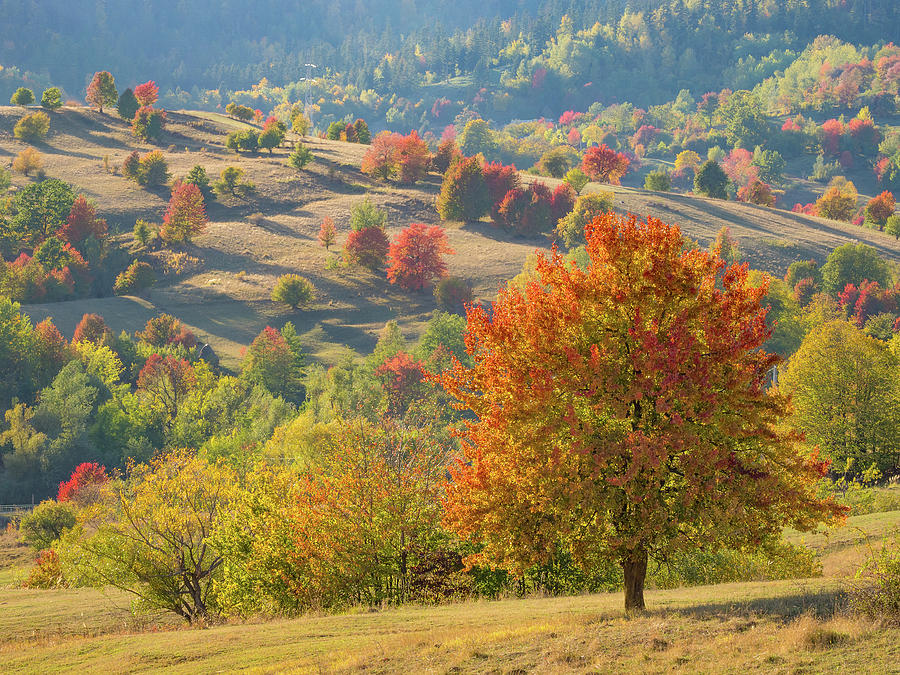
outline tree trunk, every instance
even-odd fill
[[[625,613],[639,613],[645,611],[645,605],[643,592],[647,569],[648,557],[646,549],[640,548],[627,555],[622,561],[625,589]]]

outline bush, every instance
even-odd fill
[[[12,94],[10,101],[11,105],[20,105],[25,106],[34,103],[35,99],[33,91],[24,87],[20,87]]]
[[[645,189],[654,191],[667,192],[671,190],[671,181],[668,172],[663,169],[649,172],[645,177],[644,186]]]
[[[359,231],[371,227],[384,228],[387,223],[387,212],[378,208],[367,197],[362,201],[357,203],[351,208],[351,212],[349,224],[352,231]]]
[[[58,588],[66,585],[58,553],[53,549],[47,549],[40,552],[28,576],[22,583],[22,587],[32,589],[49,589]]]
[[[900,239],[900,215],[893,215],[888,217],[885,223],[884,230],[885,233],[895,236],[895,238]]]
[[[14,128],[14,136],[19,139],[28,142],[38,142],[45,138],[50,128],[50,118],[45,112],[37,112],[25,116],[18,121]]]
[[[574,167],[567,172],[564,181],[572,187],[576,194],[579,194],[589,181],[589,179],[579,167]]]
[[[572,211],[564,217],[560,218],[556,226],[556,234],[569,249],[586,244],[585,227],[597,217],[614,209],[614,195],[610,192],[601,192],[582,195],[578,198]]]
[[[298,142],[293,150],[288,157],[288,165],[300,172],[304,167],[315,159],[311,151],[302,143]]]
[[[162,133],[166,117],[165,111],[158,110],[150,106],[142,106],[135,114],[132,124],[132,134],[137,137],[145,141],[158,141]]]
[[[169,181],[170,175],[167,162],[163,153],[159,149],[145,154],[140,159],[137,171],[136,180],[140,185],[150,187],[156,187],[164,185]]]
[[[2,195],[10,188],[11,184],[11,174],[0,166],[0,195]]]
[[[55,542],[67,531],[76,525],[77,520],[75,510],[70,504],[47,500],[37,505],[32,512],[22,517],[20,525],[20,532],[23,542],[37,551],[52,548]]]
[[[62,107],[61,90],[57,87],[50,87],[43,92],[41,99],[41,106],[49,110],[56,110]]]
[[[454,162],[444,174],[440,193],[436,203],[437,210],[442,220],[476,221],[488,213],[491,207],[491,198],[481,164],[476,157],[467,157]]]
[[[459,277],[446,277],[436,283],[433,291],[436,302],[440,307],[446,311],[461,314],[465,314],[465,304],[473,301],[474,297],[473,290],[469,282]]]
[[[13,161],[12,166],[13,170],[27,176],[33,171],[39,174],[43,169],[43,160],[41,155],[33,148],[24,148],[16,157]]]
[[[257,150],[259,143],[259,132],[252,129],[248,129],[240,131],[236,131],[229,134],[226,139],[225,147],[236,152],[253,152]]]
[[[275,302],[280,302],[286,304],[290,307],[295,310],[299,307],[309,305],[313,300],[315,296],[315,289],[312,283],[307,279],[299,275],[293,274],[286,274],[278,278],[271,294],[271,299]]]
[[[852,609],[870,619],[895,624],[900,623],[900,537],[895,537],[893,541],[885,541],[880,551],[871,555],[866,561],[857,574],[858,586],[850,596],[850,605]]]
[[[114,293],[118,295],[135,294],[153,285],[156,281],[156,277],[152,268],[148,263],[139,261],[133,261],[127,268],[116,277],[114,284]],[[138,221],[139,224],[145,221]]]
[[[352,230],[348,235],[344,245],[343,253],[345,261],[350,264],[356,264],[369,269],[374,270],[384,265],[389,249],[389,243],[387,235],[381,227],[366,227],[360,230]]]
[[[253,109],[243,105],[238,104],[234,102],[230,102],[225,106],[226,113],[240,120],[249,121],[254,118],[254,113]]]
[[[218,195],[225,196],[232,196],[240,198],[244,198],[255,189],[255,185],[248,180],[244,179],[245,173],[243,169],[237,167],[229,166],[222,171],[218,180],[213,183],[213,189]]]

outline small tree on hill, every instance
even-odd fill
[[[597,147],[589,148],[582,159],[582,170],[591,180],[609,183],[615,185],[620,184],[621,179],[627,172],[631,161],[623,154],[615,151],[604,144]]]
[[[231,196],[240,198],[244,198],[255,189],[254,184],[248,180],[244,178],[245,174],[244,170],[237,167],[229,166],[222,171],[218,180],[213,183],[213,188],[216,193],[223,196]]]
[[[28,147],[24,149],[17,155],[12,164],[12,169],[17,172],[27,176],[32,172],[38,172],[42,170],[43,166],[43,159],[39,152],[33,148]]]
[[[168,170],[168,164],[163,153],[157,149],[142,156],[139,162],[136,179],[139,184],[143,186],[156,187],[166,184],[169,180],[171,176]]]
[[[468,157],[454,161],[444,175],[440,192],[436,204],[437,210],[442,220],[476,221],[489,212],[492,203],[491,197],[481,164],[476,157]]]
[[[573,248],[586,244],[585,231],[588,224],[598,217],[613,210],[614,202],[614,195],[610,192],[601,192],[582,195],[576,201],[572,211],[558,220],[555,231],[557,236],[561,239],[567,248]]]
[[[244,129],[246,130],[232,132],[227,136],[225,144],[227,148],[236,152],[255,152],[259,144],[259,132],[253,129]]]
[[[351,230],[358,231],[372,227],[384,228],[387,223],[387,212],[376,207],[367,196],[365,199],[355,204],[351,209],[350,219],[349,223]]]
[[[865,221],[870,224],[880,228],[885,225],[889,217],[893,215],[896,208],[896,201],[892,193],[884,190],[881,194],[869,200],[865,208]]]
[[[278,126],[272,125],[261,132],[258,137],[257,142],[259,148],[268,150],[271,154],[274,148],[279,147],[283,141],[286,133]]]
[[[644,188],[648,190],[667,192],[671,190],[671,181],[668,172],[661,168],[660,170],[652,171],[645,176]]]
[[[134,88],[133,95],[141,107],[151,106],[158,101],[159,88],[154,81],[150,80],[148,82],[138,85]]]
[[[502,291],[489,312],[477,306],[468,311],[467,348],[475,366],[456,365],[437,379],[472,417],[463,434],[463,456],[452,469],[445,502],[445,524],[476,547],[467,562],[497,565],[518,573],[562,548],[584,567],[602,558],[620,564],[624,575],[626,611],[642,611],[648,559],[663,559],[677,551],[756,543],[779,536],[785,524],[804,530],[843,519],[847,509],[817,496],[817,487],[828,466],[782,427],[790,406],[787,398],[767,391],[766,382],[777,357],[760,350],[769,333],[760,303],[767,289],[751,285],[746,268],[734,266],[721,275],[722,261],[701,251],[686,251],[681,231],[649,216],[646,221],[606,214],[587,227],[589,265],[585,271],[566,263],[560,255],[539,256],[535,283]]]
[[[308,147],[301,143],[297,143],[294,149],[288,157],[288,164],[299,172],[303,170],[307,164],[313,161],[314,157]]]
[[[96,344],[106,344],[113,339],[113,334],[104,321],[103,317],[97,314],[88,313],[83,315],[81,320],[76,327],[73,335],[72,344],[85,341],[92,342]]]
[[[462,157],[462,155],[454,139],[445,139],[440,143],[436,152],[432,159],[432,165],[436,171],[442,174],[446,172],[452,162]]]
[[[833,178],[824,194],[816,202],[816,208],[819,216],[841,221],[850,222],[857,207],[858,193],[853,183],[840,176]]]
[[[204,232],[208,220],[204,205],[203,197],[198,187],[190,183],[182,183],[173,190],[160,233],[161,238],[168,243],[189,243],[193,237]]]
[[[346,261],[351,264],[357,264],[370,270],[374,270],[384,265],[389,247],[388,237],[381,227],[367,227],[360,230],[351,230],[348,235],[343,248],[343,254]]]
[[[200,165],[195,165],[188,173],[182,181],[183,183],[196,185],[203,196],[205,203],[208,203],[215,198],[215,193],[209,181],[205,168]]]
[[[34,94],[32,90],[24,87],[20,87],[12,94],[10,101],[11,105],[17,105],[26,106],[34,103],[35,99]]]
[[[302,137],[305,137],[309,131],[310,123],[309,119],[301,112],[297,112],[292,118],[291,125],[293,131]]]
[[[166,113],[162,110],[155,109],[149,106],[142,106],[135,114],[132,124],[132,134],[136,137],[140,138],[145,141],[158,141],[161,136],[166,118]]]
[[[128,87],[119,97],[117,103],[117,113],[122,119],[129,122],[133,121],[135,115],[141,106],[134,94],[132,90]]]
[[[334,244],[336,236],[336,230],[334,222],[330,217],[326,216],[323,221],[318,234],[318,240],[322,246],[329,250],[330,246]]]
[[[728,177],[718,163],[712,160],[707,160],[700,168],[695,176],[694,183],[694,188],[697,193],[710,197],[721,199],[727,199],[727,195]]]
[[[293,274],[286,274],[278,278],[272,292],[271,299],[275,302],[280,302],[286,304],[294,310],[309,305],[313,300],[315,296],[315,289],[312,283],[307,279],[299,275]]]
[[[98,108],[100,113],[103,113],[103,106],[109,107],[115,105],[118,101],[118,93],[115,84],[114,77],[106,70],[95,73],[87,89],[86,96],[87,103]]]
[[[57,87],[50,87],[43,92],[41,99],[41,106],[48,110],[54,111],[62,107],[61,90]]]
[[[362,144],[369,144],[371,141],[371,134],[368,125],[362,118],[358,118],[353,124],[356,137],[356,142]]]
[[[25,116],[18,121],[14,128],[14,136],[19,139],[27,142],[34,143],[41,141],[45,138],[50,129],[50,118],[45,112],[37,112]]]
[[[106,220],[97,217],[95,205],[87,200],[84,195],[78,195],[75,200],[66,222],[58,231],[58,235],[67,242],[76,246],[89,237],[99,240],[105,237],[108,230]]]
[[[443,258],[443,254],[453,254],[443,228],[437,225],[428,227],[420,223],[414,223],[399,233],[389,249],[390,266],[387,271],[387,277],[390,282],[409,290],[420,290],[429,284],[432,279],[446,276],[446,264]]]
[[[574,167],[567,172],[564,179],[566,183],[572,187],[576,194],[580,194],[582,190],[587,184],[589,180],[588,176],[578,167]]]

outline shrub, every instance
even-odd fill
[[[443,228],[436,225],[428,227],[420,223],[414,223],[399,233],[389,249],[390,265],[386,273],[389,282],[410,290],[421,290],[434,278],[440,278],[446,275],[446,264],[443,259],[443,254],[453,254]]]
[[[663,192],[667,192],[671,190],[671,181],[668,172],[663,169],[650,172],[645,176],[644,187],[645,189]]]
[[[0,166],[0,197],[10,188],[11,184],[11,174]]]
[[[900,215],[893,215],[888,217],[885,223],[884,232],[895,236],[895,238],[900,239]]]
[[[900,623],[900,538],[895,537],[893,541],[885,541],[880,551],[871,555],[857,573],[858,586],[850,596],[850,604],[852,609],[868,618],[892,624]]]
[[[28,514],[22,517],[20,524],[20,532],[23,542],[32,548],[38,551],[51,548],[58,539],[67,531],[76,525],[77,520],[75,510],[70,504],[47,500],[39,504]]]
[[[182,180],[182,183],[195,185],[200,191],[205,202],[208,203],[215,198],[215,193],[210,183],[206,170],[201,166],[196,164]]]
[[[336,236],[336,230],[334,222],[330,217],[326,216],[323,221],[318,234],[318,239],[321,245],[325,247],[326,251],[330,250],[330,246],[334,244]]]
[[[481,164],[476,157],[467,157],[454,162],[444,174],[440,193],[436,203],[437,210],[442,220],[476,221],[488,213],[491,207],[491,197]]]
[[[133,121],[136,114],[141,106],[131,89],[127,88],[119,97],[117,104],[117,113],[122,119],[129,122]]]
[[[43,92],[41,99],[41,106],[49,110],[56,110],[62,107],[61,90],[57,87],[50,87]]]
[[[385,131],[375,137],[369,149],[364,156],[361,167],[361,171],[379,180],[398,180],[404,183],[415,183],[424,177],[431,160],[431,156],[426,143],[413,131],[407,136]]]
[[[816,202],[816,208],[819,216],[841,221],[849,222],[856,210],[858,194],[853,183],[838,176],[833,179],[825,192]]]
[[[25,106],[34,103],[35,99],[33,91],[24,87],[18,87],[12,95],[10,101],[11,105],[18,105]]]
[[[230,102],[225,106],[226,113],[240,120],[247,121],[254,119],[254,113],[253,109],[243,105],[238,104],[234,102]]]
[[[73,471],[68,481],[60,482],[57,498],[58,502],[73,502],[77,504],[84,504],[92,501],[96,493],[95,488],[99,485],[105,484],[109,479],[104,466],[91,462],[85,462],[78,465]]]
[[[492,206],[491,211],[492,218],[496,216],[496,212],[500,203],[509,191],[521,187],[519,175],[514,165],[504,166],[501,162],[483,164],[482,170]]]
[[[384,265],[389,247],[388,237],[381,227],[366,227],[360,230],[351,230],[346,239],[343,250],[344,259],[350,264],[356,264],[369,269],[374,270]]]
[[[288,157],[288,165],[300,172],[304,167],[315,159],[311,151],[302,143],[298,142],[293,150]]]
[[[469,282],[459,277],[447,277],[440,280],[435,284],[434,291],[434,296],[437,303],[440,307],[446,311],[461,314],[465,314],[465,304],[472,302],[474,297],[473,290]]]
[[[371,133],[367,124],[362,118],[359,118],[353,122],[353,127],[356,138],[356,142],[362,144],[369,144],[371,141]]]
[[[50,118],[45,112],[37,112],[25,116],[18,121],[14,128],[14,136],[19,139],[28,142],[38,142],[44,139],[49,131],[50,127]]]
[[[96,216],[96,206],[90,202],[82,195],[77,195],[65,224],[56,232],[60,238],[73,245],[79,245],[89,237],[99,241],[106,237],[108,229],[106,221]]]
[[[168,170],[168,165],[163,153],[157,149],[142,156],[139,163],[137,177],[137,181],[140,185],[150,187],[156,187],[164,185],[169,181],[171,175]]]
[[[280,302],[286,304],[290,307],[295,310],[299,307],[306,306],[312,302],[315,296],[315,289],[312,283],[307,279],[299,275],[293,274],[286,274],[278,278],[272,292],[271,299],[275,302]]]
[[[243,169],[233,166],[229,166],[222,171],[218,180],[214,182],[212,187],[217,194],[223,196],[231,196],[243,198],[255,190],[255,185],[244,177],[245,173]]]
[[[252,129],[248,129],[240,131],[236,131],[229,134],[226,139],[225,147],[236,152],[253,152],[257,150],[259,143],[259,132]]]
[[[601,192],[582,195],[577,200],[572,211],[558,220],[556,227],[556,234],[569,249],[586,244],[585,227],[597,217],[612,210],[614,205],[614,195],[610,192]]]
[[[351,212],[349,224],[352,231],[359,231],[371,227],[384,228],[387,223],[387,212],[378,208],[367,198],[357,203],[351,208]]]
[[[38,589],[49,589],[58,588],[66,585],[59,557],[56,551],[52,549],[41,550],[28,576],[22,583],[23,588]]]
[[[564,181],[572,187],[576,194],[580,194],[582,190],[587,184],[589,180],[588,176],[578,167],[574,167],[567,172]]]
[[[127,268],[116,277],[113,288],[115,295],[122,295],[138,293],[153,285],[156,281],[156,277],[152,268],[148,263],[139,261],[133,261]],[[144,221],[138,221],[138,223],[144,223]]]
[[[131,131],[134,136],[146,141],[158,141],[161,136],[166,118],[165,111],[156,109],[150,106],[142,106],[135,114],[132,123]]]
[[[43,160],[41,155],[33,148],[24,148],[16,157],[13,161],[12,166],[13,170],[27,176],[33,171],[40,173],[43,169]]]
[[[543,175],[558,178],[563,178],[571,167],[577,163],[577,155],[571,148],[559,146],[549,150],[542,155],[537,165],[539,172]]]
[[[140,154],[136,151],[132,151],[125,159],[122,165],[122,174],[127,178],[137,181],[140,170]]]
[[[771,207],[775,207],[776,199],[769,185],[754,177],[749,184],[737,191],[737,199],[744,202]]]
[[[135,334],[139,340],[154,347],[182,346],[189,349],[197,346],[197,337],[189,330],[174,316],[167,314],[163,314],[148,320],[143,330]]]
[[[720,165],[713,160],[707,160],[700,168],[695,176],[694,183],[694,188],[697,193],[710,197],[721,199],[727,199],[727,193],[728,177]]]
[[[309,131],[310,121],[303,113],[297,112],[292,118],[291,122],[292,130],[300,136],[305,137]]]
[[[280,127],[276,125],[271,125],[260,133],[257,139],[257,143],[259,148],[268,150],[271,154],[274,148],[280,146],[284,139],[285,135],[285,131]]]

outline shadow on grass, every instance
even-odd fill
[[[810,614],[819,619],[832,618],[837,610],[845,604],[846,592],[839,589],[825,589],[806,593],[802,592],[776,597],[759,598],[750,600],[700,604],[687,608],[678,608],[678,613],[699,618],[709,618],[742,615],[766,615],[784,621],[790,620],[804,614]]]

